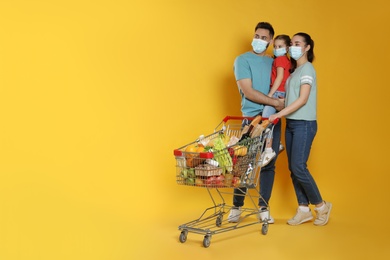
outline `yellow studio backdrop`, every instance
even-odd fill
[[[334,208],[329,225],[321,229],[298,227],[296,232],[309,232],[310,237],[289,237],[284,233],[279,237],[269,236],[272,245],[269,249],[253,247],[244,250],[248,256],[258,256],[261,252],[269,259],[292,259],[299,255],[298,246],[274,242],[284,238],[288,241],[303,241],[312,256],[324,244],[328,253],[322,259],[344,259],[351,256],[355,259],[376,255],[381,259],[389,256],[385,235],[390,229],[387,218],[387,184],[390,180],[386,154],[389,144],[385,126],[388,109],[387,67],[388,11],[384,0],[374,0],[367,3],[352,1],[297,1],[268,2],[251,0],[237,1],[165,1],[111,0],[90,1],[2,0],[0,7],[0,259],[127,259],[180,257],[210,259],[242,256],[241,245],[258,237],[245,234],[216,243],[206,250],[195,243],[183,244],[178,243],[178,225],[198,216],[210,201],[205,189],[180,186],[176,184],[173,150],[195,140],[199,135],[210,133],[225,115],[240,115],[239,97],[233,74],[233,62],[236,56],[249,50],[254,28],[259,21],[270,21],[278,34],[293,34],[300,31],[308,32],[315,41],[316,67],[319,87],[318,112],[319,131],[312,150],[309,166],[325,199],[332,201]],[[286,162],[286,154],[280,155],[271,205],[273,216],[284,221],[294,213],[296,204]]]

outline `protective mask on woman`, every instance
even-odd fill
[[[269,43],[263,40],[259,39],[253,39],[252,44],[252,45],[254,52],[259,54],[260,53],[264,52],[268,46]]]
[[[302,50],[303,49],[299,46],[291,46],[289,49],[289,53],[292,59],[297,60],[303,55]]]
[[[286,48],[278,48],[280,49],[275,49],[273,50],[275,57],[277,57],[285,55],[287,53]]]

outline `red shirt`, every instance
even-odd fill
[[[271,76],[271,87],[272,87],[277,75],[277,67],[281,67],[284,68],[284,74],[283,79],[277,91],[285,92],[285,85],[286,81],[290,74],[289,70],[291,66],[291,65],[290,61],[286,55],[281,56],[277,57],[276,57],[273,62]]]

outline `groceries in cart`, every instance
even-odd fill
[[[235,187],[256,185],[255,180],[256,174],[259,174],[260,168],[258,164],[260,161],[259,155],[264,143],[264,131],[271,125],[268,120],[262,120],[261,115],[251,119],[251,124],[241,127],[241,121],[239,125],[227,124],[228,117],[216,128],[212,134],[206,136],[202,135],[196,140],[180,148],[174,150],[174,154],[176,159],[176,178],[178,184],[203,187]]]
[[[263,199],[257,186],[259,182],[260,172],[262,166],[261,155],[266,139],[272,136],[273,127],[277,122],[270,123],[259,116],[253,118],[233,116],[226,116],[214,130],[212,134],[206,136],[202,135],[196,140],[180,148],[173,150],[176,161],[176,182],[180,185],[185,185],[195,187],[206,187],[214,206],[206,208],[200,217],[179,226],[180,233],[179,240],[182,243],[186,242],[188,233],[204,234],[203,247],[209,247],[212,235],[250,226],[256,224],[262,224],[261,234],[267,234],[269,222],[261,217],[255,198]],[[224,219],[225,214],[234,207],[225,203],[224,194],[233,195],[235,190],[240,190],[243,196],[249,196],[253,207],[240,207],[240,219],[236,222],[229,221],[229,217]],[[243,120],[251,121],[250,125],[242,124]],[[231,192],[227,189],[222,190],[219,188],[230,188]],[[257,192],[248,192],[253,189]],[[218,197],[221,202],[217,203]]]

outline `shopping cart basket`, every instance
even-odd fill
[[[273,127],[277,120],[270,124],[268,120],[261,120],[261,116],[254,117],[226,116],[210,135],[201,136],[196,140],[173,151],[176,161],[176,184],[202,188],[206,188],[214,205],[206,208],[199,218],[179,226],[180,234],[179,239],[182,243],[186,242],[188,233],[194,233],[204,235],[203,246],[209,248],[212,235],[229,231],[257,224],[262,224],[262,234],[266,235],[268,231],[268,219],[259,219],[259,212],[256,199],[262,199],[258,187],[261,165],[261,153],[268,135],[272,135]],[[248,208],[240,207],[241,217],[237,223],[231,223],[223,219],[225,214],[233,207],[225,203],[224,194],[233,194],[235,188],[241,189],[243,195],[249,198],[254,207]],[[243,127],[241,122],[247,118],[252,124]],[[220,199],[222,203],[216,203],[215,195]],[[257,190],[251,193],[250,190]]]

